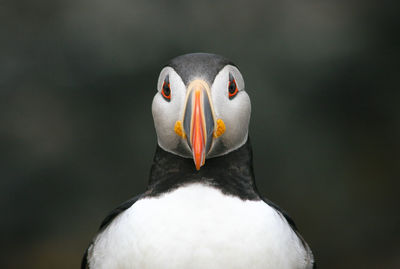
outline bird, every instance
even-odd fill
[[[152,112],[158,143],[151,168],[147,189],[141,194],[123,203],[111,212],[101,224],[99,230],[85,252],[81,265],[81,269],[177,269],[184,268],[201,269],[238,268],[269,269],[310,269],[315,267],[313,254],[309,246],[300,234],[294,222],[285,211],[261,195],[256,186],[253,168],[252,150],[249,135],[249,125],[251,110],[250,98],[245,89],[244,79],[236,64],[223,56],[207,53],[190,53],[173,58],[161,70],[152,104]]]

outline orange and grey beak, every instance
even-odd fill
[[[197,170],[204,165],[206,156],[211,147],[215,125],[214,115],[211,103],[208,83],[202,80],[194,80],[189,84],[187,94],[183,123],[183,128],[186,135],[187,141],[192,151],[194,162]]]

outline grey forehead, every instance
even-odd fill
[[[183,81],[187,85],[194,77],[199,77],[207,81],[211,86],[216,76],[222,68],[229,64],[235,66],[231,61],[219,55],[214,54],[202,53],[194,53],[182,55],[172,59],[166,66],[170,66],[179,74]]]

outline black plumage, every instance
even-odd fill
[[[192,53],[179,56],[174,58],[166,65],[171,67],[179,74],[183,81],[187,85],[194,77],[200,77],[211,85],[213,82],[216,76],[222,68],[229,64],[230,65],[237,66],[233,63],[227,59],[222,56],[213,54],[205,53]]]
[[[298,236],[305,248],[308,249],[308,246],[298,232],[295,224],[288,214],[273,203],[260,195],[257,189],[253,170],[252,151],[250,140],[249,138],[246,143],[238,149],[219,157],[212,158],[207,160],[207,164],[198,171],[194,167],[192,159],[181,157],[165,151],[158,146],[157,147],[150,173],[149,184],[147,190],[143,193],[123,203],[111,212],[103,221],[100,226],[99,233],[103,230],[121,213],[132,206],[137,200],[149,197],[155,197],[178,188],[187,184],[196,183],[200,183],[209,185],[218,189],[224,194],[235,196],[243,200],[262,200],[277,211],[287,222]],[[86,250],[82,262],[81,269],[88,269],[87,260],[88,250]]]

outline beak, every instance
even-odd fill
[[[183,122],[183,127],[186,134],[187,141],[192,151],[194,162],[197,170],[204,165],[206,156],[211,147],[215,125],[214,115],[210,99],[210,90],[208,85],[205,81],[197,79],[191,82],[188,87]]]

